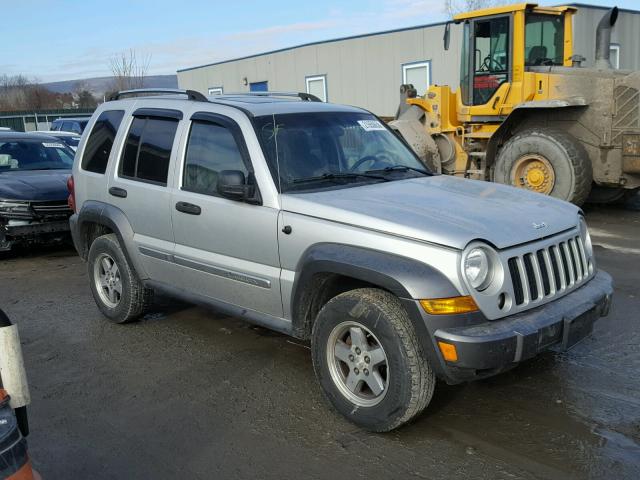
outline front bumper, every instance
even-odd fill
[[[612,276],[600,270],[594,278],[581,287],[566,296],[539,307],[502,319],[466,326],[437,329],[433,334],[434,343],[441,341],[455,346],[458,357],[457,362],[448,362],[440,358],[446,380],[451,384],[492,375],[508,369],[520,362],[533,357],[542,351],[552,348],[567,350],[592,332],[594,322],[600,317],[608,315],[613,291]]]
[[[3,230],[6,237],[14,239],[25,237],[35,236],[48,233],[69,232],[69,220],[58,220],[56,221],[40,221],[27,224],[14,225],[8,224],[4,225]]]
[[[34,221],[27,223],[14,224],[4,221],[0,217],[0,251],[9,250],[14,243],[34,243],[45,242],[53,236],[57,238],[61,235],[66,234],[69,230],[69,221],[64,219],[56,220],[50,220]]]

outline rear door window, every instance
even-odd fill
[[[104,174],[106,170],[109,158],[118,129],[125,112],[121,110],[103,111],[94,125],[85,147],[81,167],[84,170]]]
[[[120,167],[120,176],[126,178],[162,185],[167,183],[170,158],[172,148],[179,120],[167,118],[143,117],[135,117],[129,131]]]

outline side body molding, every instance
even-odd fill
[[[134,233],[129,221],[123,211],[112,205],[97,201],[87,201],[83,205],[79,213],[73,215],[70,219],[71,232],[73,237],[74,244],[81,258],[86,260],[88,256],[89,250],[86,240],[86,236],[90,231],[85,227],[90,223],[106,226],[115,233],[120,243],[129,262],[134,268],[138,276],[142,280],[148,278],[148,274],[136,254],[136,247],[134,241]]]

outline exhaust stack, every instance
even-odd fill
[[[610,56],[611,33],[612,29],[616,22],[618,17],[618,7],[614,7],[604,15],[598,24],[596,31],[596,33],[595,67],[599,69],[611,69]]]

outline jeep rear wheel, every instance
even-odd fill
[[[435,387],[435,376],[426,359],[419,341],[407,313],[397,298],[388,292],[368,288],[349,291],[334,297],[320,311],[314,325],[312,337],[312,354],[315,373],[326,397],[340,413],[353,422],[369,430],[380,432],[389,431],[409,421],[420,413],[429,403]]]
[[[566,132],[548,128],[538,128],[521,132],[508,140],[498,154],[494,170],[494,181],[552,196],[580,205],[585,201],[591,189],[592,179],[592,166],[587,153],[582,145]]]
[[[144,287],[129,264],[115,234],[108,234],[97,238],[91,245],[88,258],[88,271],[92,293],[99,309],[109,320],[115,323],[125,323],[133,321],[140,317],[151,302],[153,291]]]

